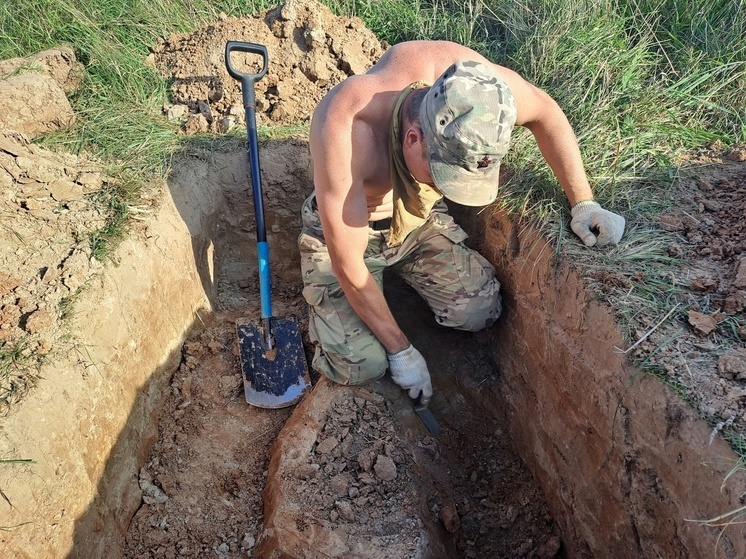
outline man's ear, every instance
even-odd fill
[[[404,132],[402,142],[402,146],[408,148],[412,148],[416,144],[422,142],[423,137],[423,133],[420,127],[413,124],[410,124]]]

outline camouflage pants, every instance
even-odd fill
[[[446,204],[439,202],[425,223],[408,235],[400,247],[389,248],[386,243],[388,232],[369,229],[368,245],[364,256],[366,265],[379,287],[383,289],[383,271],[388,268],[396,272],[426,300],[441,325],[469,331],[476,331],[491,325],[501,313],[500,285],[491,264],[479,254],[462,244],[467,235],[446,212]],[[341,384],[362,384],[383,376],[388,366],[386,351],[365,323],[353,310],[333,273],[313,194],[305,202],[302,209],[303,228],[298,240],[301,257],[301,268],[304,284],[303,294],[310,307],[310,336],[316,347],[312,365],[315,370]]]

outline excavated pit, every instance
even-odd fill
[[[403,328],[429,360],[436,394],[431,407],[442,428],[438,435],[428,434],[401,392],[387,378],[362,388],[342,387],[315,377],[315,389],[296,408],[270,411],[249,407],[243,399],[234,328],[236,318],[258,319],[255,241],[244,148],[223,152],[195,151],[175,159],[166,197],[143,218],[115,255],[116,266],[107,266],[77,299],[70,326],[76,350],[46,361],[39,386],[2,422],[1,455],[32,461],[0,469],[0,544],[5,556],[23,558],[326,557],[528,557],[535,558],[746,557],[746,534],[726,513],[743,509],[744,475],[733,452],[672,390],[629,366],[619,348],[625,347],[608,309],[596,302],[572,263],[554,260],[554,250],[531,227],[487,210],[477,215],[453,208],[472,241],[497,268],[505,297],[505,314],[497,326],[475,335],[432,329],[423,303],[395,277],[387,278],[386,295]],[[304,122],[326,89],[348,75],[365,72],[384,49],[359,21],[336,18],[313,0],[296,0],[251,19],[224,18],[190,36],[173,36],[153,47],[152,63],[173,81],[171,115],[187,114],[186,133],[224,130],[234,118],[239,88],[224,72],[224,41],[246,36],[269,45],[273,65],[258,87],[264,119],[285,124]],[[305,326],[295,239],[300,227],[298,210],[312,183],[305,141],[267,143],[261,151],[273,272],[275,315],[297,315]],[[695,204],[667,217],[667,230],[703,237],[690,214],[729,208],[740,219],[735,187],[722,204],[689,196]],[[723,190],[704,180],[696,186],[710,197]],[[739,391],[722,391],[720,400],[730,405]],[[725,520],[706,527],[700,521],[721,517]],[[72,257],[63,269],[75,279]],[[732,293],[725,302],[737,310],[738,300]],[[203,99],[219,100],[205,109]]]
[[[720,441],[706,447],[711,428],[656,379],[638,376],[615,348],[624,346],[608,310],[591,300],[576,273],[566,264],[551,262],[552,249],[530,227],[453,208],[474,242],[498,268],[506,299],[506,313],[496,328],[475,335],[432,328],[426,307],[408,286],[392,276],[386,278],[386,295],[402,327],[429,360],[436,394],[430,407],[442,426],[439,435],[429,435],[401,391],[386,378],[365,387],[342,387],[314,376],[315,388],[296,409],[268,411],[249,407],[243,400],[233,324],[237,316],[258,319],[253,219],[244,152],[204,154],[182,160],[170,184],[177,208],[190,226],[197,266],[217,313],[184,345],[182,361],[159,408],[158,439],[138,474],[145,497],[126,533],[124,557],[196,557],[214,553],[221,557],[664,557],[743,557],[745,541],[743,532],[703,526],[688,519],[704,519],[739,507],[738,495],[721,486],[733,465],[730,449]],[[305,142],[272,143],[262,148],[265,209],[272,257],[274,316],[296,315],[306,325],[294,242],[300,227],[297,209],[312,186]],[[187,195],[196,189],[214,200],[202,206]],[[199,215],[200,207],[216,208],[208,219]],[[307,355],[313,352],[304,330]]]
[[[314,376],[315,388],[295,409],[261,410],[244,403],[234,327],[236,318],[258,319],[255,240],[245,150],[192,152],[175,161],[167,195],[145,224],[119,251],[119,260],[79,302],[73,324],[86,351],[88,375],[72,375],[79,363],[54,362],[35,396],[7,421],[6,431],[35,444],[46,457],[12,494],[18,506],[4,522],[17,524],[31,513],[39,519],[37,530],[1,533],[11,557],[350,557],[530,557],[537,558],[746,557],[746,538],[739,526],[704,526],[699,522],[739,508],[744,475],[733,470],[737,457],[718,436],[708,445],[711,428],[659,380],[639,375],[614,347],[625,347],[608,309],[594,301],[569,263],[553,261],[553,249],[531,228],[502,216],[453,210],[484,255],[496,265],[505,295],[505,315],[494,328],[474,335],[431,328],[426,307],[406,285],[388,276],[386,294],[403,328],[430,362],[436,394],[431,407],[442,428],[438,435],[429,435],[401,391],[386,378],[362,388],[343,387]],[[274,315],[300,317],[309,354],[295,242],[300,226],[298,210],[312,183],[306,141],[269,142],[261,148],[265,208],[272,262]]]

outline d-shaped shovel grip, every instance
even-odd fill
[[[227,70],[231,76],[242,83],[242,92],[244,107],[248,109],[248,107],[255,108],[254,83],[258,81],[266,74],[268,67],[268,54],[265,46],[259,44],[236,41],[228,41],[226,45],[225,56],[225,61]],[[262,70],[256,74],[247,74],[239,72],[234,68],[231,62],[231,52],[240,52],[259,55],[262,57]]]

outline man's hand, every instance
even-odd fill
[[[589,247],[596,246],[601,247],[611,244],[617,244],[623,235],[625,226],[625,219],[619,215],[604,209],[596,202],[591,200],[587,200],[577,203],[571,210],[572,219],[571,226],[574,233],[579,236],[585,245]]]
[[[430,375],[424,358],[419,351],[410,344],[407,348],[394,354],[388,355],[390,369],[393,381],[408,392],[411,399],[417,399],[421,393],[420,403],[423,405],[428,405],[433,393]]]

